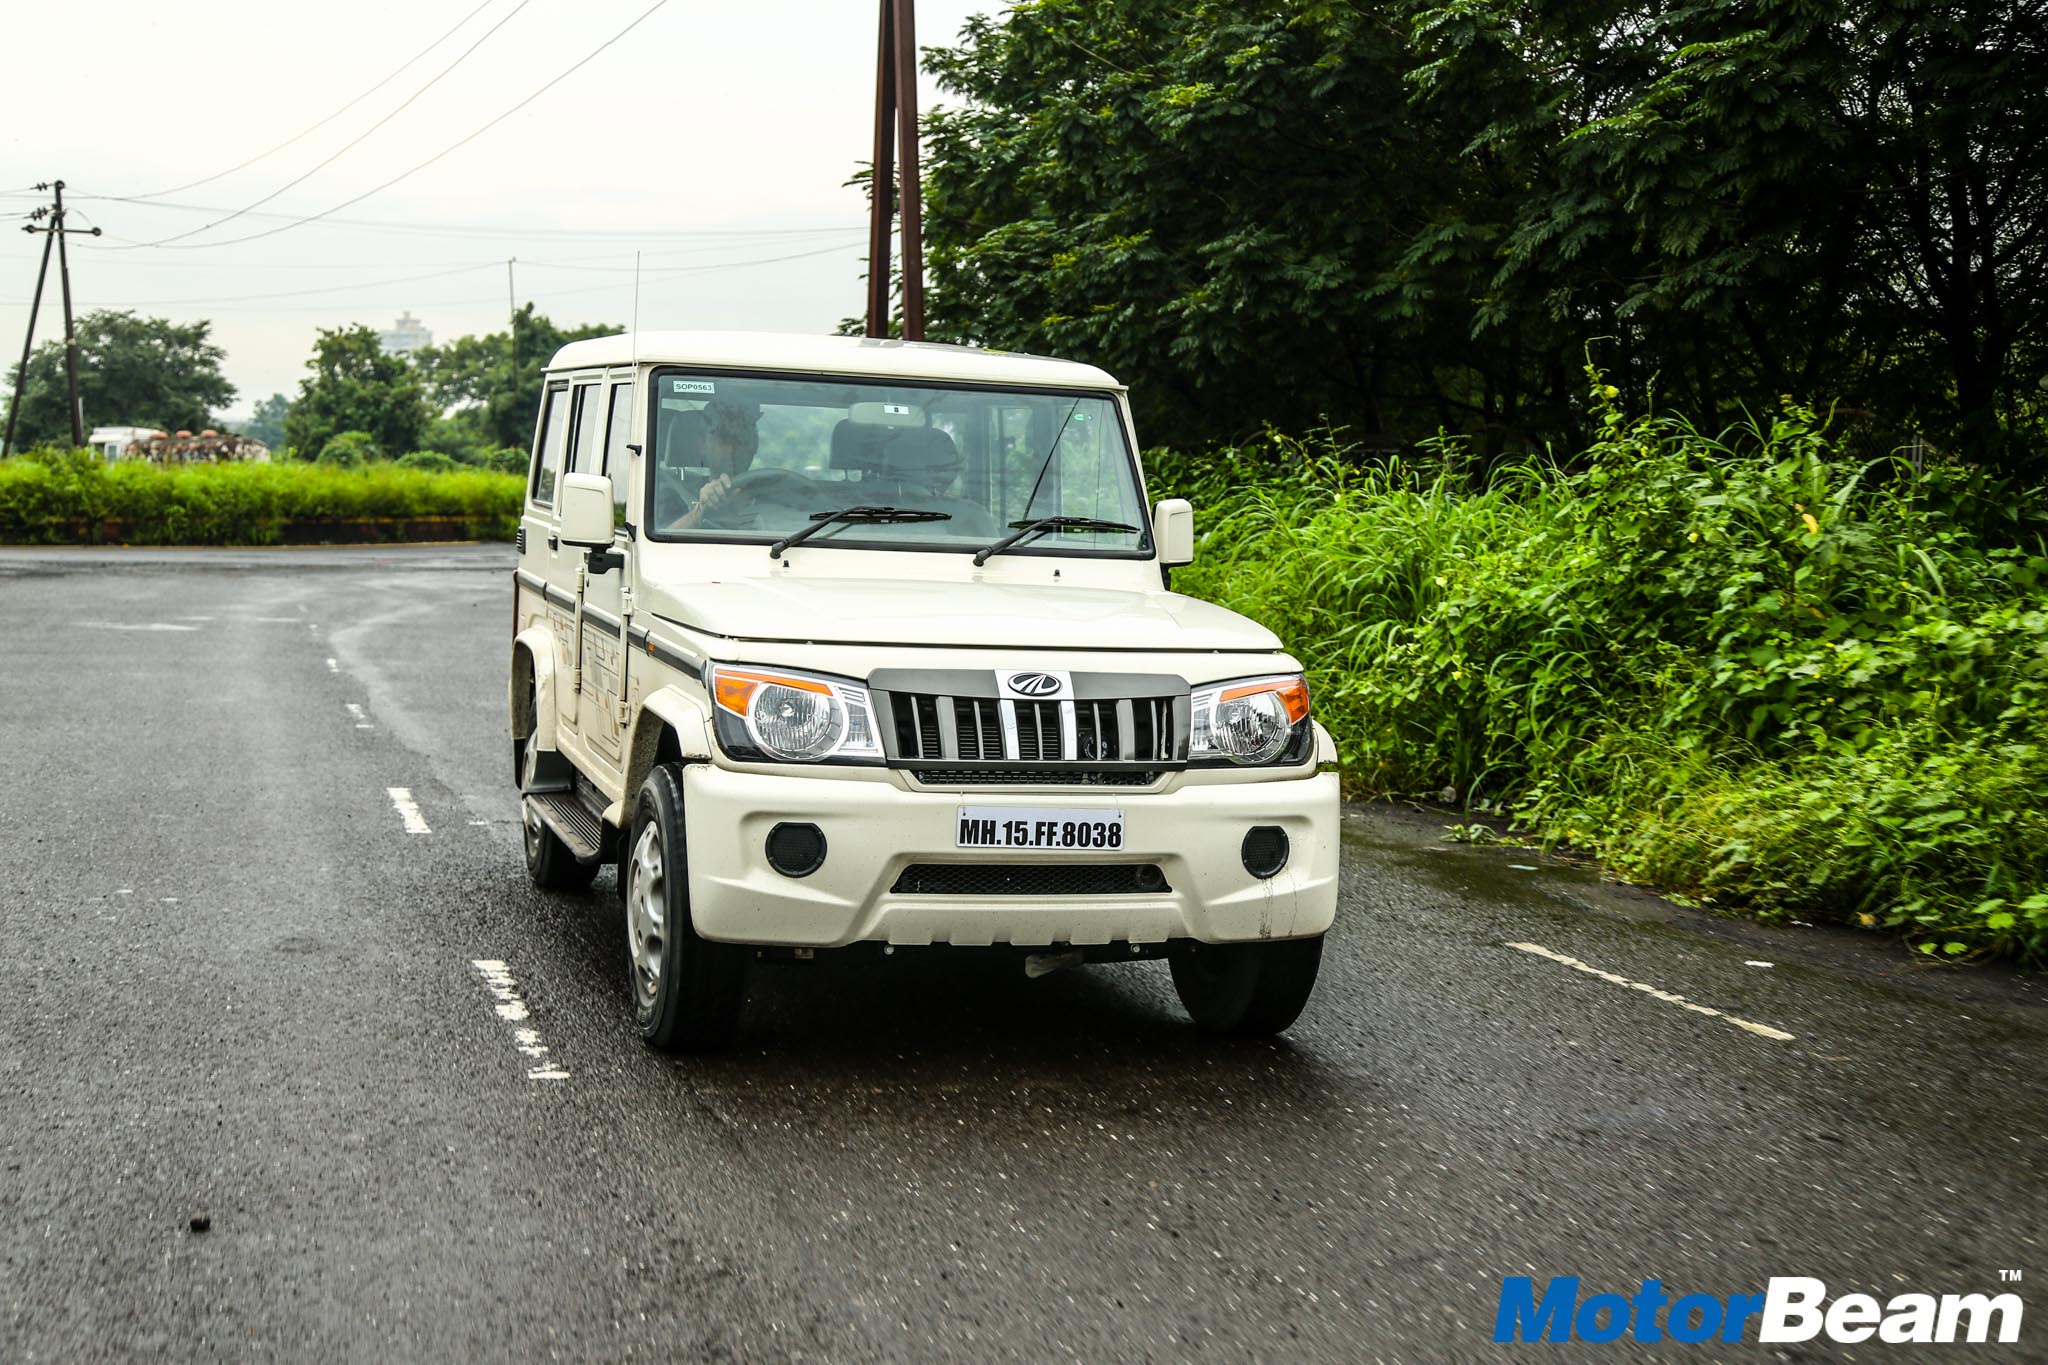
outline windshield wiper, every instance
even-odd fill
[[[883,524],[925,522],[951,519],[951,513],[922,509],[901,509],[891,506],[857,505],[850,507],[811,514],[809,525],[771,544],[769,551],[771,559],[779,559],[785,551],[831,525],[848,523]]]
[[[1137,532],[1140,528],[1124,523],[1082,516],[1050,516],[1030,520],[1010,523],[1016,530],[1010,535],[977,551],[973,563],[978,567],[984,565],[989,558],[1006,550],[1032,535],[1054,529],[1072,529],[1129,532]]]

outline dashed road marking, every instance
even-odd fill
[[[328,671],[332,674],[339,674],[338,662],[334,657],[330,657],[325,660]]]
[[[107,621],[87,621],[75,623],[82,628],[125,631],[160,632],[193,632],[199,629],[195,625],[172,623],[127,623]]]
[[[387,794],[403,822],[404,828],[408,834],[425,835],[431,831],[409,789],[400,787],[387,788]]]
[[[355,721],[357,729],[366,729],[373,728],[372,724],[367,721],[365,711],[359,703],[349,702],[344,706]]]
[[[495,1013],[513,1027],[512,1034],[516,1050],[533,1062],[527,1069],[528,1080],[551,1081],[570,1079],[570,1072],[551,1059],[549,1050],[530,1023],[530,1012],[506,963],[500,960],[472,959],[472,966],[479,972],[496,1002]]]
[[[1580,960],[1538,944],[1515,941],[1506,946],[1550,960],[1611,983],[1632,989],[1698,1014],[1725,1020],[1732,1025],[1759,1036],[1780,1041],[1792,1041],[1796,1035],[1775,1028],[1736,1017],[1717,1009],[1692,1002],[1680,995],[1600,969]]]

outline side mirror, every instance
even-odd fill
[[[608,547],[612,544],[614,530],[612,492],[609,478],[597,475],[572,473],[564,476],[559,493],[560,539],[567,544],[588,548]]]
[[[1160,501],[1156,506],[1153,518],[1153,535],[1159,561],[1164,568],[1191,563],[1194,556],[1194,509],[1188,499],[1172,498]]]

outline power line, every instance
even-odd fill
[[[840,233],[848,230],[845,225],[777,228],[667,229],[640,230],[626,229],[554,228],[495,225],[413,223],[320,216],[323,226],[339,226],[439,236],[555,237],[569,239],[601,239],[646,240],[666,238],[693,238],[796,236]],[[230,213],[226,207],[167,203],[148,203],[133,197],[74,193],[72,200],[135,204],[148,208],[204,213]],[[307,221],[288,213],[249,211],[248,217],[291,222]]]
[[[398,77],[451,37],[494,0],[483,0],[451,27],[382,79],[325,117],[284,141],[237,164],[207,177],[164,190],[132,197],[136,200],[154,199],[204,185],[232,174],[289,147],[340,117]]]
[[[738,261],[718,262],[645,271],[648,276],[702,275],[852,252],[855,244],[850,243],[818,250]],[[273,295],[242,296],[244,300],[289,297],[311,293],[363,290],[420,279],[443,277],[500,267],[503,260],[495,260],[431,275],[379,281],[363,281],[321,290],[295,291]],[[548,299],[618,291],[630,287],[630,281],[620,280],[603,284],[566,289],[543,289],[535,292]],[[502,295],[407,301],[410,307],[452,307],[503,302]],[[322,310],[334,304],[289,305],[277,308],[239,307],[231,304],[220,311],[261,313]],[[110,301],[97,304],[103,308],[141,307],[153,301]],[[155,300],[154,304],[210,305],[213,301],[201,299],[182,300]],[[0,304],[19,304],[22,300],[0,300]],[[520,265],[543,264],[521,260]]]
[[[657,0],[649,8],[574,64],[522,99],[467,135],[397,175],[328,209],[257,233],[216,241],[179,244],[168,248],[183,250],[239,244],[275,235],[319,220],[371,197],[406,179],[462,147],[532,103],[620,40],[669,1]]]
[[[234,220],[270,201],[313,176],[382,128],[463,63],[471,55],[526,7],[530,0],[521,0],[446,66],[429,79],[398,105],[358,135],[303,173],[249,204],[217,220],[159,240],[115,248],[123,250],[141,247],[160,247],[179,242]],[[222,245],[226,243],[192,243],[196,246]],[[233,240],[244,241],[253,239],[245,237]]]
[[[204,305],[299,297],[316,294],[355,291],[442,278],[497,266],[501,262],[489,261],[426,273],[297,290],[205,298],[150,299],[125,301],[120,307],[190,305]]]

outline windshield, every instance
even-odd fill
[[[975,388],[927,381],[745,376],[664,369],[656,371],[645,528],[655,540],[776,541],[810,526],[814,514],[877,506],[943,513],[945,518],[901,523],[835,522],[803,541],[804,546],[977,550],[1009,534],[1018,524],[1045,517],[1070,516],[1125,523],[1131,530],[1055,528],[1027,538],[1008,554],[1150,556],[1151,543],[1136,473],[1115,401],[1109,394]]]

